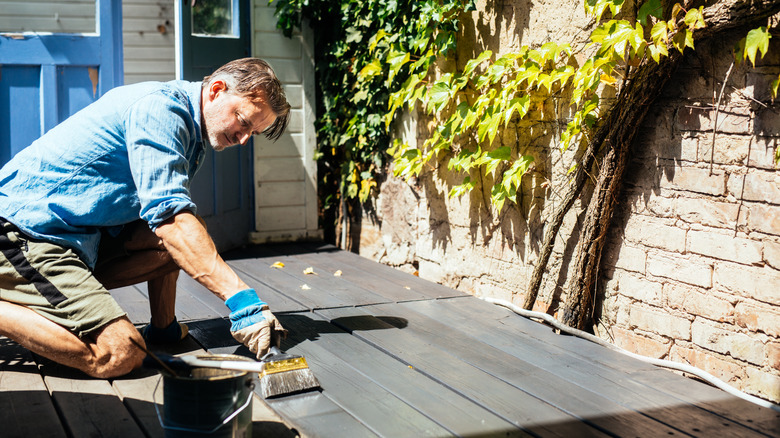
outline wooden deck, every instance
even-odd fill
[[[254,436],[359,437],[486,436],[597,437],[699,436],[704,437],[780,437],[780,413],[738,399],[703,383],[660,369],[575,337],[558,335],[546,326],[454,290],[418,278],[326,245],[266,245],[225,254],[226,261],[267,301],[291,336],[282,344],[283,350],[304,355],[322,385],[322,390],[265,401],[256,396],[253,415]],[[154,405],[163,403],[158,373],[142,369],[115,381],[92,379],[35,356],[7,339],[0,338],[0,437],[163,437]],[[229,336],[225,305],[184,274],[179,281],[177,316],[189,325],[191,336],[168,352],[181,353],[200,351],[252,355]],[[145,288],[141,285],[112,291],[135,323],[143,324],[150,320]],[[284,262],[284,268],[271,268],[273,262]],[[316,274],[303,274],[311,266]]]

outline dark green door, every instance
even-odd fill
[[[250,4],[248,0],[178,0],[177,17],[179,34],[177,77],[198,82],[228,61],[249,56],[251,51]],[[206,220],[210,234],[221,251],[246,243],[249,232],[253,230],[253,182],[252,148],[251,143],[246,146],[235,146],[218,153],[211,150],[207,151],[206,159],[201,169],[192,182],[192,193],[200,215]]]

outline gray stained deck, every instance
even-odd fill
[[[224,254],[225,259],[268,303],[291,334],[281,347],[289,352],[304,355],[321,384],[322,390],[264,401],[254,398],[254,436],[379,437],[463,436],[618,437],[690,436],[780,437],[780,415],[727,394],[705,384],[644,363],[579,338],[556,334],[548,327],[481,300],[326,245],[314,244],[264,245]],[[158,437],[163,435],[154,406],[162,402],[159,374],[142,369],[118,380],[95,380],[33,355],[9,340],[0,337],[0,437]],[[189,324],[191,334],[184,342],[164,351],[179,353],[203,351],[252,355],[229,336],[226,306],[186,275],[180,276],[176,315]],[[141,285],[112,291],[138,326],[150,320],[145,287]],[[284,268],[271,268],[273,262],[284,262]],[[316,274],[303,274],[311,266]]]

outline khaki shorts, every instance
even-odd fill
[[[82,337],[116,319],[126,314],[106,289],[93,275],[91,270],[72,250],[50,243],[29,238],[4,220],[0,219],[0,299],[28,307],[48,319],[66,328],[78,336]]]

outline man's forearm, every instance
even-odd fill
[[[218,253],[214,244],[205,228],[191,212],[182,212],[177,214],[158,227],[155,233],[162,241],[176,263],[189,275],[216,295],[225,300],[235,293],[248,287],[224,261]]]

